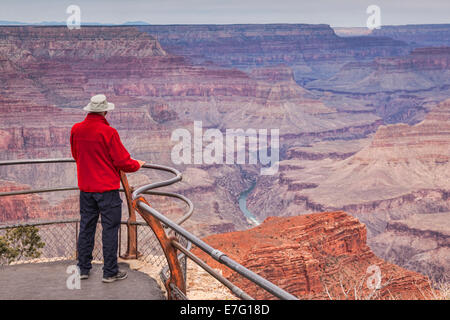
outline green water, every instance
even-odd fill
[[[246,203],[248,195],[250,194],[256,185],[256,182],[253,182],[249,189],[248,189],[244,191],[240,194],[238,202],[239,202],[239,207],[241,211],[242,211],[244,215],[250,223],[255,225],[259,225],[260,223],[258,220],[251,211],[248,210]]]

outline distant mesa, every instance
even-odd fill
[[[413,46],[450,46],[450,24],[410,24],[412,25],[388,26],[383,26],[379,29],[374,29],[370,36],[385,36],[394,39],[406,42]]]
[[[327,79],[319,80],[310,82],[305,86],[309,89],[355,94],[356,93],[372,94],[383,92],[389,93],[402,92],[412,92],[444,88],[450,85],[450,47],[437,47],[417,48],[411,51],[409,55],[394,57],[378,57],[369,62],[351,62],[346,64],[333,76]]]
[[[65,25],[68,23],[65,21],[53,21],[31,22],[24,22],[14,21],[0,20],[0,26],[58,26]],[[149,23],[144,21],[129,21],[122,23],[111,23],[89,22],[81,22],[81,26],[85,25],[86,26],[111,26],[144,25],[149,25]]]

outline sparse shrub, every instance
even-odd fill
[[[21,226],[8,229],[7,230],[4,236],[0,236],[0,265],[10,264],[23,258],[38,258],[41,254],[40,249],[44,247],[45,243],[41,241],[38,231],[38,228],[34,226]]]

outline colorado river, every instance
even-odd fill
[[[241,193],[239,197],[239,207],[242,212],[249,222],[254,225],[258,225],[260,224],[256,217],[253,214],[253,213],[248,210],[246,203],[248,195],[249,194],[250,194],[256,185],[256,182],[253,182],[249,189],[246,190]]]

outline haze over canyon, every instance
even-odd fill
[[[394,298],[427,298],[419,293],[428,286],[427,277],[435,282],[448,281],[450,259],[450,25],[389,26],[364,34],[344,28],[335,31],[329,25],[285,24],[241,25],[197,25],[85,26],[78,30],[59,26],[0,26],[0,160],[70,157],[69,135],[71,126],[85,118],[82,108],[94,94],[103,93],[117,108],[106,116],[134,158],[175,167],[183,173],[183,181],[171,188],[191,198],[196,210],[184,227],[218,247],[292,292],[310,298],[339,297],[339,271],[349,278],[360,277],[370,265],[378,265],[389,279]],[[195,121],[202,121],[203,131],[216,128],[225,135],[227,129],[279,130],[279,156],[278,171],[271,175],[261,175],[261,163],[174,164],[171,155],[175,142],[170,139],[174,130],[183,129],[193,134]],[[76,217],[78,213],[77,191],[58,194],[26,195],[0,198],[0,223],[61,217]],[[76,185],[76,167],[72,164],[0,167],[0,192],[28,188]],[[183,212],[183,206],[149,197],[156,208],[176,218]],[[131,185],[136,186],[160,179],[166,175],[140,171],[129,175]],[[377,298],[392,298],[385,289]],[[276,253],[276,267],[268,267]],[[291,256],[290,265],[282,259]]]

